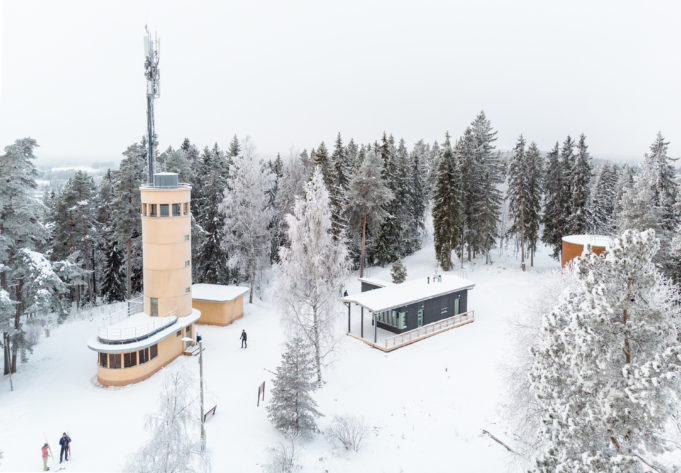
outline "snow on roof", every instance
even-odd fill
[[[442,280],[436,282],[431,276],[429,284],[426,276],[399,284],[395,284],[381,288],[355,294],[342,298],[342,302],[349,302],[358,304],[373,312],[379,312],[405,306],[415,302],[431,299],[442,295],[472,288],[476,285],[472,282],[450,274],[441,275]]]
[[[108,326],[100,328],[98,335],[103,342],[117,343],[129,340],[138,340],[146,337],[174,323],[178,319],[175,315],[159,317],[155,316],[149,316],[141,311]]]
[[[593,247],[604,247],[606,248],[610,246],[612,239],[611,237],[604,235],[596,235],[582,234],[580,235],[574,235],[564,236],[561,240],[567,243],[584,246],[589,245]]]
[[[215,302],[227,302],[232,301],[245,294],[250,290],[248,287],[229,285],[207,284],[192,284],[192,299]]]
[[[377,278],[366,277],[363,277],[359,278],[360,283],[361,282],[376,286],[380,288],[389,286],[393,284],[392,282],[382,280]]]
[[[191,314],[183,317],[176,318],[175,322],[150,336],[141,340],[128,343],[112,344],[106,343],[102,343],[97,335],[92,337],[88,340],[88,348],[96,352],[117,353],[129,352],[142,349],[156,344],[170,335],[174,334],[177,331],[198,321],[201,315],[200,311],[193,309]],[[147,318],[156,318],[144,314]]]

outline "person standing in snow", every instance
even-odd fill
[[[51,454],[50,448],[48,444],[49,443],[44,443],[43,447],[41,449],[43,464],[43,471],[48,471],[49,469],[47,465],[48,455]]]
[[[60,464],[64,460],[68,461],[69,443],[70,445],[71,440],[69,436],[68,436],[65,431],[59,441],[60,447],[61,445],[60,456]]]
[[[247,348],[247,334],[245,330],[246,329],[242,329],[242,332],[240,337],[241,341],[241,348]]]

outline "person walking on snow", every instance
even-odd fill
[[[51,454],[50,448],[47,442],[42,446],[41,450],[43,463],[43,471],[48,471],[49,469],[47,465],[48,457],[49,454]]]
[[[245,329],[242,329],[242,332],[240,337],[241,341],[241,348],[247,348],[247,335]]]
[[[71,441],[70,437],[64,432],[62,436],[59,441],[60,447],[61,445],[60,456],[60,463],[62,463],[63,459],[67,461],[68,461],[69,451],[69,445]]]

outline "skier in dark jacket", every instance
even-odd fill
[[[64,460],[68,461],[69,445],[71,441],[70,437],[64,432],[62,436],[59,441],[59,443],[61,447],[60,454],[60,464]]]
[[[241,341],[241,348],[247,348],[247,335],[245,329],[242,329],[242,332],[240,337]]]

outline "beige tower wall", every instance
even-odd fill
[[[191,289],[191,215],[187,208],[190,203],[191,191],[189,186],[167,189],[142,186],[141,191],[142,213],[144,300],[144,312],[151,315],[151,298],[158,298],[158,316],[167,315],[177,309],[177,315],[181,317],[190,314],[192,310]],[[160,204],[168,204],[170,217],[160,217]],[[180,204],[180,216],[172,216],[172,204]],[[150,206],[156,204],[156,216],[150,216],[151,212]]]

